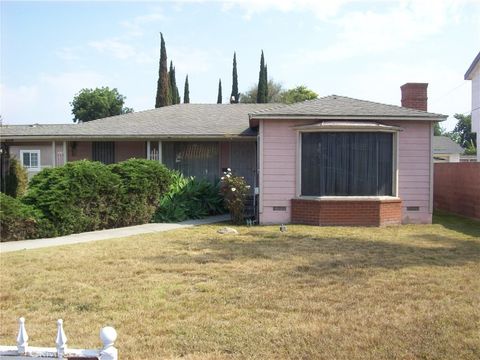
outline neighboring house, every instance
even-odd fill
[[[472,132],[476,132],[477,152],[477,161],[480,162],[480,151],[478,151],[478,147],[480,147],[480,52],[479,52],[467,71],[464,77],[465,80],[472,80],[472,108],[471,112],[472,128]]]
[[[62,125],[6,126],[1,127],[2,141],[9,145],[11,153],[19,157],[23,164],[33,172],[69,161],[88,159],[112,163],[133,157],[154,159],[188,175],[198,176],[213,180],[219,178],[228,166],[237,174],[245,177],[259,195],[259,223],[301,223],[321,225],[380,225],[404,223],[430,223],[432,214],[432,142],[434,122],[446,120],[446,116],[427,112],[427,84],[410,83],[402,86],[402,107],[382,104],[334,95],[291,105],[275,104],[182,104],[102,119],[80,124]]]
[[[448,137],[446,136],[434,136],[433,141],[433,148],[434,162],[460,162],[461,154],[463,154],[464,150],[461,146]]]

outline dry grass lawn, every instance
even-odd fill
[[[280,233],[277,227],[238,227],[240,235],[217,235],[219,224],[146,236],[137,236],[109,241],[11,253],[1,255],[1,292],[0,343],[15,345],[17,318],[25,315],[31,346],[54,346],[57,318],[63,318],[70,347],[100,347],[98,332],[101,326],[113,325],[119,333],[117,344],[121,359],[468,359],[480,359],[480,223],[453,217],[436,217],[437,224],[383,228],[348,228],[289,226],[287,233]]]

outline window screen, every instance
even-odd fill
[[[115,142],[92,142],[92,157],[93,161],[99,161],[105,164],[111,164],[115,162]]]
[[[213,182],[217,180],[220,176],[219,171],[219,146],[218,142],[162,142],[162,162],[169,168],[180,171],[184,176],[194,176],[198,178],[203,178]]]

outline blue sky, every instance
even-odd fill
[[[79,89],[105,86],[114,87],[127,97],[126,105],[137,111],[154,108],[159,56],[159,31],[164,33],[168,57],[176,67],[177,85],[182,96],[185,74],[189,75],[191,103],[216,103],[218,79],[222,79],[224,102],[228,101],[231,89],[232,55],[237,52],[240,92],[245,91],[258,81],[260,51],[264,49],[269,76],[287,88],[304,84],[322,96],[334,94],[398,105],[400,101],[400,86],[406,82],[429,82],[429,111],[446,114],[467,113],[471,108],[471,83],[462,79],[464,74],[480,49],[480,1],[443,0],[429,1],[374,1],[262,0],[198,1],[141,2],[115,1],[64,2],[54,1],[1,1],[1,52],[0,113],[5,124],[50,123],[70,123],[72,118],[70,102]],[[444,126],[451,129],[455,122],[450,118]]]

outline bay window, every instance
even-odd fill
[[[301,132],[301,196],[394,196],[394,134],[390,132],[375,132],[324,131],[320,132]]]

